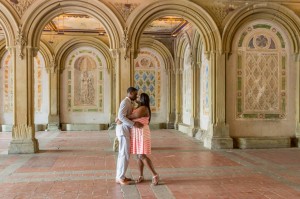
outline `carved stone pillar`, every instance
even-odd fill
[[[47,70],[49,77],[49,110],[48,123],[47,130],[50,131],[55,131],[59,130],[60,119],[59,116],[59,71],[55,62],[55,60],[52,60],[49,67],[48,66]]]
[[[178,68],[177,68],[175,73],[176,75],[176,90],[175,101],[176,110],[175,123],[174,125],[175,129],[178,129],[178,125],[182,122],[182,112],[181,103],[182,98],[181,93],[182,75],[182,71]]]
[[[112,67],[109,72],[111,80],[110,83],[111,81],[111,91],[112,89],[111,96],[111,100],[110,98],[111,102],[110,111],[111,115],[110,119],[110,123],[114,123],[116,116],[116,67],[115,62],[113,62]]]
[[[225,121],[225,64],[226,66],[225,59],[225,54],[221,54],[218,52],[211,52],[209,58],[211,69],[211,79],[210,83],[211,83],[210,87],[211,93],[211,102],[213,102],[211,108],[211,124],[209,128],[209,132],[204,141],[204,146],[211,149],[218,149],[233,148],[233,140],[229,136],[229,128]]]
[[[296,140],[296,145],[299,149],[300,147],[300,54],[296,54],[294,55],[295,65],[297,69],[297,78],[296,82],[299,82],[296,85],[296,130],[295,134]]]
[[[119,108],[119,105],[123,98],[125,98],[128,87],[133,86],[132,72],[133,74],[131,63],[130,65],[131,57],[130,59],[124,58],[125,54],[125,50],[123,49],[119,49],[121,50],[112,50],[114,51],[115,67],[115,89],[116,95],[115,93],[116,102],[115,100],[116,105],[115,108],[116,108],[115,112],[117,113]]]
[[[196,132],[200,129],[200,122],[199,124],[200,116],[200,65],[202,64],[193,64],[192,67],[192,100],[193,98],[192,105],[192,109],[191,117],[190,121],[191,121],[191,132],[193,136],[197,133]]]
[[[176,116],[175,109],[174,104],[175,106],[175,101],[174,96],[176,96],[176,86],[175,81],[174,81],[176,77],[175,73],[172,69],[168,69],[167,74],[168,72],[168,105],[167,112],[168,110],[167,121],[167,128],[174,128],[174,124]]]
[[[14,71],[14,80],[15,78],[14,87],[14,122],[12,132],[12,140],[8,149],[8,153],[33,153],[38,152],[39,148],[37,139],[35,137],[34,114],[34,57],[37,53],[36,49],[30,47],[24,48],[27,42],[23,39],[23,35],[20,30],[19,33],[16,44],[16,48],[11,52],[12,56]]]

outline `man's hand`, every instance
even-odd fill
[[[143,124],[139,122],[135,122],[134,125],[134,127],[139,128],[143,128],[144,125]]]

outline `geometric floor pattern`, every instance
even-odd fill
[[[194,198],[227,199],[300,199],[300,148],[274,149],[262,149],[242,150],[238,149],[226,150],[208,150],[204,148],[202,143],[175,130],[154,130],[152,134],[152,155],[150,156],[157,171],[160,175],[161,180],[158,186],[151,186],[151,174],[146,169],[145,176],[145,181],[139,184],[134,184],[126,186],[121,186],[115,183],[115,167],[116,153],[112,151],[112,144],[114,137],[114,131],[97,131],[89,132],[85,131],[67,132],[37,132],[36,136],[39,142],[40,152],[36,154],[8,155],[7,150],[11,137],[11,133],[0,133],[0,199],[56,199],[60,198],[67,199],[117,199],[121,198],[130,199],[140,198],[147,199],[157,198],[164,199],[180,198],[189,199]],[[135,157],[131,156],[127,177],[138,178],[138,172]]]

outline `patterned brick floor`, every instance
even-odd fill
[[[87,199],[91,198],[112,199],[124,198],[129,199],[141,198],[145,199],[156,198],[166,199],[173,198],[180,198],[187,199],[194,198],[225,199],[274,199],[281,198],[300,199],[300,148],[257,150],[221,150],[213,151],[205,149],[201,143],[174,130],[157,130],[152,132],[152,153],[151,158],[161,177],[161,181],[158,186],[151,186],[151,174],[146,170],[145,174],[146,182],[125,186],[115,185],[115,165],[116,153],[112,151],[113,131],[87,132],[37,132],[41,152],[35,154],[7,155],[7,150],[11,137],[11,133],[0,133],[0,199],[54,198],[73,199],[78,198]],[[132,156],[127,176],[134,178],[139,177],[135,158]]]

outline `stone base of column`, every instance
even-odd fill
[[[294,146],[296,146],[296,147],[300,148],[300,123],[297,123],[295,137],[294,142]]]
[[[60,128],[60,119],[58,115],[50,115],[49,114],[48,119],[47,131],[58,131]]]
[[[223,123],[218,123],[220,124],[214,124],[210,126],[209,133],[204,139],[204,145],[206,148],[213,149],[232,149],[233,147],[233,139],[229,137],[229,127],[227,124]]]
[[[47,126],[47,131],[59,131],[59,124],[57,123],[49,123]]]
[[[218,138],[215,137],[211,138],[205,138],[204,141],[204,147],[211,149],[232,149],[233,147],[233,142],[232,138],[228,137],[229,138]]]
[[[174,129],[175,128],[175,124],[172,122],[167,122],[166,125],[166,129]]]
[[[191,137],[194,137],[198,129],[194,128],[193,126],[181,123],[179,124],[178,125],[178,130],[186,134]]]
[[[300,137],[296,137],[295,140],[295,142],[294,142],[296,146],[296,147],[300,148]]]
[[[10,154],[26,154],[37,153],[39,151],[39,147],[38,140],[36,139],[26,139],[24,140],[12,140],[9,147],[8,152]]]
[[[238,137],[234,138],[236,147],[242,149],[256,149],[275,148],[286,148],[291,147],[291,138],[289,137],[270,137],[265,136],[261,137]]]

